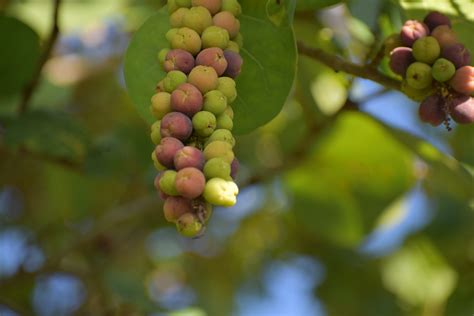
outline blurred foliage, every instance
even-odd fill
[[[338,72],[304,56],[296,61],[293,38],[356,62],[365,62],[377,50],[383,37],[397,31],[405,18],[420,18],[429,10],[436,9],[448,14],[462,41],[473,49],[474,18],[472,1],[385,1],[283,1],[241,1],[246,16],[241,19],[247,50],[263,68],[253,64],[247,55],[248,72],[239,79],[239,93],[246,96],[248,107],[238,104],[237,115],[241,133],[263,124],[259,129],[238,137],[237,154],[243,167],[238,179],[242,189],[237,207],[215,210],[205,237],[195,240],[182,239],[162,217],[162,205],[153,188],[155,171],[149,157],[153,148],[147,123],[136,113],[136,105],[146,113],[148,95],[134,105],[125,88],[123,73],[124,53],[131,36],[152,15],[151,23],[167,25],[164,15],[157,12],[166,1],[139,0],[63,1],[60,24],[62,32],[51,58],[47,61],[27,113],[16,114],[24,86],[30,81],[51,24],[52,1],[18,1],[0,1],[0,38],[4,44],[0,50],[0,259],[0,316],[14,310],[19,315],[167,315],[178,316],[231,315],[399,315],[448,316],[471,315],[474,310],[474,185],[474,126],[456,126],[452,133],[423,125],[416,116],[417,106],[407,99]],[[145,72],[161,40],[153,34],[136,33],[153,39],[145,52],[141,47],[130,59],[151,78],[135,78],[139,95],[161,74]],[[362,110],[367,101],[376,102],[379,113],[386,111],[387,102],[398,102],[401,108],[410,108],[388,122]],[[275,90],[260,91],[264,76]],[[411,123],[411,129],[398,129],[397,120]],[[384,59],[379,69],[391,77]]]

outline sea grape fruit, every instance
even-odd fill
[[[191,136],[192,132],[192,123],[189,117],[182,113],[178,112],[170,112],[164,116],[161,122],[161,126],[160,128],[162,137],[173,137],[181,141],[185,141]]]
[[[162,165],[168,168],[174,168],[174,158],[176,154],[180,149],[184,147],[183,143],[179,140],[175,138],[171,137],[164,137],[156,148],[155,153],[158,160]]]
[[[221,158],[212,158],[205,163],[204,168],[204,174],[206,178],[206,179],[217,178],[225,179],[226,180],[230,180],[231,170],[231,165],[226,161],[225,161]]]
[[[206,111],[200,111],[193,116],[192,121],[193,127],[198,136],[205,137],[207,137],[211,135],[214,131],[217,125],[216,118],[214,114],[210,112]]]
[[[218,76],[222,75],[226,69],[228,65],[226,58],[225,59],[223,50],[217,47],[213,47],[211,48],[207,48],[203,50],[197,55],[196,60],[197,65],[209,66],[213,68],[216,72]]]
[[[182,196],[186,198],[193,199],[199,197],[203,193],[205,186],[206,181],[203,173],[199,169],[191,167],[187,167],[178,171],[176,175],[175,184],[176,189],[178,193]]]
[[[177,152],[174,158],[174,165],[177,171],[189,167],[191,167],[202,170],[205,162],[204,156],[201,150],[197,148],[190,146],[185,146]]]
[[[449,101],[450,114],[453,119],[458,123],[463,124],[467,124],[474,123],[474,100],[471,96],[458,96],[453,99]]]
[[[213,16],[213,21],[214,25],[222,28],[228,31],[230,38],[232,38],[236,37],[240,30],[240,23],[231,12],[227,11],[222,11]]]
[[[187,74],[194,68],[195,62],[193,55],[187,51],[180,49],[173,49],[168,52],[166,56],[164,63],[163,61],[163,66],[166,72],[169,72],[173,70],[178,70],[186,74]]]
[[[151,111],[154,117],[159,120],[163,118],[165,115],[171,111],[171,107],[170,103],[171,101],[171,96],[169,93],[165,92],[157,92],[151,99]]]
[[[422,121],[430,124],[434,126],[440,125],[445,119],[445,114],[443,110],[443,99],[439,95],[435,94],[428,97],[420,104],[419,111],[419,116]]]
[[[213,141],[206,146],[204,150],[204,156],[206,160],[206,161],[218,157],[224,159],[226,162],[231,163],[234,158],[234,154],[232,150],[232,146],[227,142],[223,141]]]
[[[454,76],[449,83],[453,89],[460,93],[467,95],[474,93],[474,67],[470,66],[465,66],[460,68],[455,72]]]
[[[442,58],[438,58],[432,67],[432,74],[433,78],[439,82],[445,82],[450,80],[454,75],[456,71],[456,69],[453,63],[452,64],[449,60]]]
[[[225,50],[224,52],[225,60],[226,58],[228,64],[227,68],[224,73],[224,77],[225,76],[232,78],[235,78],[240,74],[243,61],[242,57],[237,53],[233,51],[229,50]]]
[[[227,99],[221,91],[217,90],[211,90],[204,95],[203,110],[208,111],[216,115],[222,114],[226,109],[227,107]]]
[[[413,55],[416,60],[430,65],[434,63],[437,58],[439,57],[441,49],[439,44],[435,38],[430,36],[426,36],[415,41],[413,45]]]
[[[429,34],[429,30],[427,26],[423,23],[415,20],[409,20],[407,21],[406,21],[401,30],[400,35],[402,41],[404,45],[411,47],[416,40],[423,37],[427,36]]]
[[[181,112],[191,117],[202,109],[203,103],[203,97],[201,93],[198,88],[193,85],[189,83],[184,83],[177,87],[171,95],[171,106],[172,110],[176,111]]]
[[[440,26],[446,26],[451,27],[451,22],[449,18],[445,15],[439,12],[435,11],[428,13],[423,22],[427,25],[431,32],[432,31],[437,27]]]
[[[410,65],[407,70],[406,75],[407,84],[416,89],[424,89],[432,85],[432,80],[431,67],[424,63],[419,62],[415,62]]]
[[[176,196],[170,196],[165,200],[163,208],[164,214],[165,219],[169,222],[175,223],[183,214],[192,212],[193,211],[191,200],[181,197]]]
[[[407,68],[415,61],[412,53],[412,49],[408,47],[398,47],[393,50],[390,55],[389,65],[391,70],[395,73],[404,77],[406,73]]]
[[[200,35],[207,27],[211,26],[213,22],[212,17],[208,9],[204,7],[200,6],[190,8],[183,17],[182,22],[183,26],[187,27],[194,30]]]
[[[198,65],[191,71],[188,77],[188,82],[196,87],[204,94],[208,92],[217,88],[218,84],[218,76],[214,68],[207,66]]]
[[[202,48],[218,47],[222,49],[225,49],[228,45],[229,39],[230,41],[229,34],[226,29],[216,26],[212,25],[214,26],[210,26],[203,31],[202,36]]]
[[[443,48],[442,51],[441,56],[449,60],[454,64],[456,68],[459,68],[470,64],[471,58],[469,50],[462,44],[458,43]]]
[[[238,186],[232,181],[227,180],[219,178],[212,178],[206,183],[204,192],[203,196],[208,202],[215,205],[229,207],[235,205],[237,200],[237,196],[239,191]]]

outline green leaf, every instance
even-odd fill
[[[402,144],[429,165],[429,169],[425,183],[430,191],[448,193],[460,199],[467,199],[472,198],[472,189],[474,186],[474,181],[473,174],[458,161],[453,157],[442,152],[428,142],[416,136],[381,123],[389,133]]]
[[[249,132],[268,122],[279,113],[285,102],[291,89],[295,77],[297,52],[292,27],[287,23],[282,21],[281,25],[277,26],[267,18],[243,15],[240,17],[241,23],[241,29],[244,39],[244,48],[241,53],[244,60],[244,64],[241,75],[237,79],[238,98],[233,105],[235,114],[234,123],[234,132],[240,134]],[[135,34],[128,49],[125,59],[125,76],[129,93],[141,116],[150,124],[155,121],[149,110],[150,100],[155,90],[155,86],[165,75],[157,59],[158,52],[169,45],[164,35],[169,29],[168,15],[166,10],[161,10],[149,19],[145,23]]]
[[[298,0],[297,3],[296,9],[299,11],[310,10],[318,10],[323,9],[327,7],[341,3],[346,1],[336,0]]]
[[[286,180],[294,197],[294,212],[296,220],[301,227],[316,235],[338,245],[349,246],[356,246],[372,227],[383,210],[397,198],[413,186],[415,180],[412,170],[413,158],[410,152],[400,144],[376,122],[359,113],[349,113],[341,116],[335,125],[327,131],[316,145],[310,158],[293,171],[289,173]]]
[[[76,161],[81,161],[85,154],[88,142],[88,138],[80,123],[66,114],[58,112],[35,111],[31,111],[16,119],[11,120],[7,122],[4,137],[5,145],[14,148],[23,147],[34,153],[47,155],[53,157],[67,158]]]
[[[22,90],[31,78],[37,66],[40,54],[39,39],[38,35],[28,26],[22,22],[14,18],[0,15],[0,41],[1,45],[0,54],[0,95],[12,95]]]

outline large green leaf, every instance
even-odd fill
[[[296,69],[296,48],[292,28],[285,19],[278,25],[268,18],[243,15],[240,17],[241,23],[241,29],[244,39],[244,48],[241,53],[244,60],[244,64],[241,75],[237,79],[238,98],[233,105],[235,113],[235,119],[234,124],[236,133],[247,133],[269,121],[278,114],[285,102],[292,86]],[[170,29],[167,11],[163,9],[149,19],[135,34],[128,49],[125,60],[125,75],[128,89],[131,97],[141,116],[150,124],[154,121],[149,110],[150,99],[154,93],[155,86],[165,75],[157,60],[157,54],[161,49],[169,46],[164,34]]]
[[[0,95],[12,95],[22,90],[30,79],[36,68],[40,52],[38,35],[28,26],[22,22],[14,18],[0,15],[0,41],[1,45],[0,54]]]
[[[413,186],[415,178],[412,171],[413,155],[394,139],[378,123],[359,113],[343,114],[334,126],[327,131],[316,145],[310,158],[287,175],[288,185],[294,197],[294,216],[301,228],[338,245],[351,246],[357,245],[373,226],[376,219],[389,204]]]

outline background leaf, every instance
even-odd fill
[[[39,39],[38,35],[27,25],[15,18],[0,15],[0,41],[1,45],[0,54],[0,95],[9,95],[14,94],[23,89],[35,70],[40,55]]]

